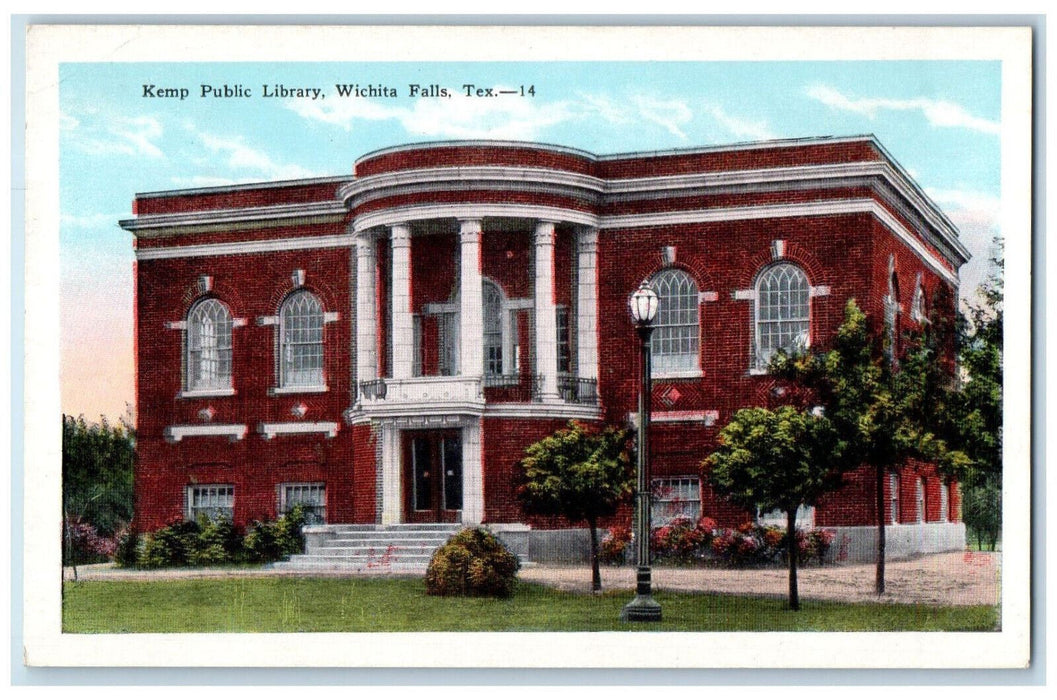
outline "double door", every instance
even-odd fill
[[[459,522],[462,506],[463,484],[462,443],[461,431],[457,430],[439,431],[408,431],[404,433],[403,445],[404,465],[405,522]]]

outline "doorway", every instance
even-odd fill
[[[405,511],[404,522],[459,522],[461,518],[463,481],[462,468],[462,438],[460,429],[439,431],[406,431],[403,438]]]

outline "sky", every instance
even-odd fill
[[[60,335],[62,410],[68,414],[119,419],[134,402],[133,309],[133,237],[117,224],[130,215],[136,192],[350,174],[355,160],[369,151],[399,144],[450,139],[489,138],[538,141],[583,149],[598,154],[722,145],[772,139],[873,134],[956,225],[973,258],[961,271],[963,298],[983,282],[999,227],[1001,91],[999,62],[974,61],[425,63],[68,63],[60,66]],[[391,88],[394,97],[339,97],[338,84]],[[273,96],[279,87],[321,89],[322,99]],[[464,85],[518,91],[517,95],[466,97]],[[446,87],[450,97],[411,97],[410,85]],[[201,96],[205,85],[222,94],[225,84],[231,93],[251,93],[248,97]]]

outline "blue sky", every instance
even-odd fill
[[[118,219],[129,217],[135,192],[351,173],[353,161],[368,151],[401,143],[458,138],[494,138],[544,141],[604,153],[728,144],[762,139],[873,134],[961,229],[963,240],[977,258],[962,270],[963,296],[981,281],[998,223],[1000,187],[1000,64],[996,62],[895,61],[829,62],[358,63],[115,63],[63,64],[60,70],[61,332],[63,412],[118,417],[133,399],[132,328],[133,316],[132,237],[117,226]],[[327,97],[317,101],[261,97],[262,85],[322,88]],[[385,85],[396,89],[396,98],[338,98],[336,84]],[[461,95],[465,83],[491,87],[536,89],[533,97],[466,98]],[[201,85],[248,87],[251,98],[199,98]],[[407,89],[411,83],[446,86],[453,94],[448,98],[411,98]],[[185,100],[143,97],[144,84],[189,89]]]

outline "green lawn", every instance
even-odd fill
[[[537,585],[520,583],[516,595],[508,600],[436,598],[425,595],[422,579],[229,578],[225,579],[153,581],[87,581],[66,583],[62,629],[71,633],[176,632],[567,631],[661,630],[668,631],[988,631],[999,625],[996,607],[939,607],[881,604],[845,604],[804,601],[798,614],[787,610],[785,600],[713,595],[660,592],[655,596],[663,608],[664,622],[628,624],[619,622],[620,609],[632,596],[626,590],[597,596],[563,593]]]

